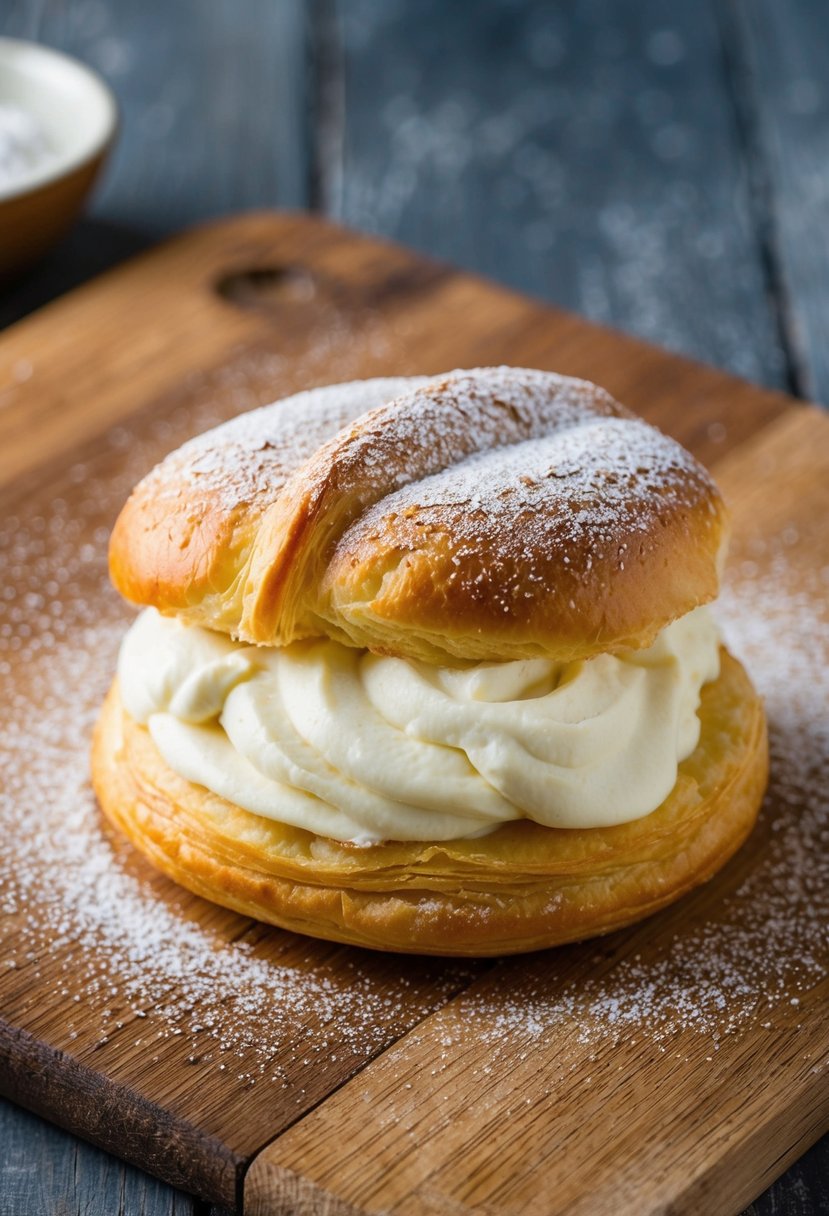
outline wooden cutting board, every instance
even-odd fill
[[[820,840],[826,829],[826,632],[829,423],[819,412],[408,253],[305,216],[256,214],[193,231],[45,308],[0,337],[0,999],[0,1087],[8,1096],[180,1186],[250,1213],[737,1213],[827,1127],[826,878]],[[685,443],[715,470],[734,506],[735,533],[725,626],[768,697],[775,777],[760,826],[739,856],[708,886],[640,926],[593,943],[496,963],[419,960],[352,950],[273,931],[191,897],[160,877],[100,823],[86,780],[86,741],[130,612],[106,586],[106,533],[132,483],[166,451],[205,426],[305,386],[378,374],[430,372],[503,361],[591,377]]]

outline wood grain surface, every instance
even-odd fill
[[[232,1073],[217,1062],[216,1044],[233,1026],[192,1029],[191,1010],[172,1031],[162,998],[136,1011],[124,995],[72,989],[69,976],[118,962],[83,955],[88,945],[49,947],[47,919],[40,951],[19,949],[38,921],[35,905],[4,917],[3,954],[17,963],[0,977],[2,1089],[20,1102],[208,1200],[258,1211],[540,1211],[555,1184],[559,1210],[629,1212],[712,1210],[736,1213],[826,1126],[825,1089],[814,1066],[827,1047],[820,991],[810,989],[776,1013],[773,1033],[753,1025],[719,1045],[716,1069],[705,1059],[706,1039],[689,1031],[670,1058],[627,1039],[597,1049],[565,1031],[527,1050],[521,1028],[498,1043],[510,1075],[486,1073],[486,1062],[503,1010],[622,969],[636,956],[656,962],[683,926],[716,924],[720,902],[766,857],[770,830],[760,831],[722,878],[671,911],[590,951],[574,948],[492,968],[396,959],[309,942],[263,928],[180,893],[114,841],[112,860],[176,926],[193,921],[224,950],[249,949],[265,967],[283,967],[295,988],[313,981],[347,1000],[358,975],[373,1033],[304,1002],[302,1026],[284,1031],[253,1086],[255,1042],[234,1046]],[[797,518],[802,524],[801,558],[810,566],[826,559],[822,530],[807,526],[826,506],[827,421],[789,399],[588,324],[436,263],[307,218],[261,214],[192,232],[13,328],[0,341],[0,501],[22,521],[76,510],[75,547],[86,556],[73,595],[113,621],[113,637],[129,615],[106,589],[102,536],[117,510],[130,478],[194,429],[305,385],[365,375],[422,371],[501,360],[591,376],[682,440],[715,468],[738,505],[738,547]],[[561,1122],[600,1138],[608,1103],[630,1128],[601,1162],[585,1151],[559,1155]],[[24,650],[7,655],[9,688],[24,698],[30,673]],[[37,566],[18,570],[16,578],[37,579]],[[647,1188],[643,1188],[642,1144],[647,1144]],[[517,1092],[533,1100],[516,1115]]]
[[[757,256],[742,141],[721,59],[722,20],[717,3],[675,7],[668,22],[661,0],[621,6],[614,0],[556,6],[537,0],[516,7],[507,0],[483,0],[472,24],[464,7],[431,0],[412,6],[385,5],[382,1],[343,6],[342,62],[344,106],[341,160],[329,161],[329,212],[356,227],[397,239],[582,313],[764,383],[784,384],[785,365],[776,316],[765,292],[763,264]],[[728,275],[716,273],[724,257],[732,268]],[[403,65],[397,49],[407,47]]]
[[[778,301],[784,343],[790,354],[792,385],[801,395],[829,403],[829,356],[826,345],[825,309],[829,282],[829,259],[814,255],[816,233],[825,222],[829,187],[829,98],[823,82],[822,66],[829,39],[829,10],[823,3],[799,2],[785,10],[771,0],[754,3],[739,0],[735,7],[733,57],[746,135],[753,147],[754,194],[761,210],[774,293]]]

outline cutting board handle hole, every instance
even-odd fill
[[[263,310],[308,304],[318,295],[319,285],[314,275],[301,267],[287,265],[240,269],[224,274],[215,281],[214,288],[223,299],[243,309]]]

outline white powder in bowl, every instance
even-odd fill
[[[13,103],[0,102],[0,191],[14,188],[56,154],[42,125],[31,112]]]

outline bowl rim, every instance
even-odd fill
[[[80,149],[71,154],[59,150],[42,166],[29,171],[12,185],[0,188],[0,205],[22,198],[71,175],[102,155],[113,139],[119,120],[119,108],[114,92],[98,72],[76,57],[54,48],[34,41],[0,36],[0,67],[4,61],[11,63],[19,56],[24,61],[19,70],[26,72],[25,61],[26,57],[60,61],[63,70],[69,69],[84,83],[103,117],[103,129],[94,141],[81,145]]]

